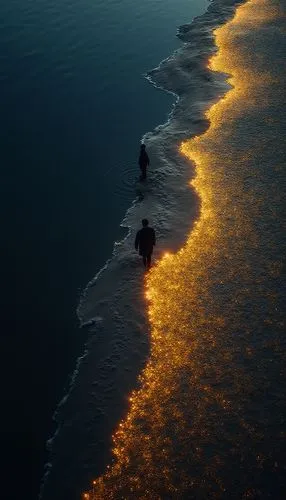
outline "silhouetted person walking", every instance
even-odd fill
[[[143,265],[149,270],[151,263],[151,256],[153,251],[153,247],[156,243],[155,233],[154,229],[148,226],[149,223],[147,219],[142,219],[142,228],[137,232],[135,242],[135,248],[137,251],[139,246],[139,253],[143,258]]]
[[[140,179],[141,180],[145,180],[146,178],[147,170],[147,166],[149,166],[150,162],[147,152],[146,153],[146,148],[145,144],[141,144],[140,150],[140,154],[138,162],[142,173]]]

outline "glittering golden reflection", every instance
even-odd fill
[[[245,409],[257,394],[257,388],[251,377],[254,349],[250,339],[257,325],[250,319],[259,317],[259,303],[252,300],[254,295],[272,304],[276,297],[265,292],[264,279],[257,265],[254,271],[252,259],[259,260],[259,233],[253,221],[259,220],[261,200],[256,195],[251,170],[256,161],[257,150],[263,151],[263,138],[251,133],[244,142],[234,145],[233,137],[241,127],[245,127],[253,110],[260,106],[262,97],[266,104],[274,79],[270,72],[255,69],[253,55],[249,54],[255,30],[279,17],[279,10],[264,0],[253,0],[239,7],[233,20],[215,32],[219,52],[210,61],[212,70],[231,74],[230,82],[234,88],[208,112],[211,126],[206,133],[181,145],[182,152],[196,163],[196,177],[193,183],[202,200],[201,215],[184,248],[176,254],[165,254],[159,263],[148,275],[146,282],[146,297],[149,302],[149,313],[151,328],[151,357],[141,377],[141,388],[130,395],[130,410],[114,435],[114,461],[105,474],[96,480],[86,498],[95,499],[139,498],[152,500],[170,498],[218,498],[227,492],[229,474],[234,482],[252,469],[261,470],[267,457],[263,445],[263,424],[256,416],[246,417]],[[247,490],[242,484],[239,498],[251,498],[252,484]],[[263,385],[263,371],[257,366],[258,385]],[[269,275],[279,268],[279,262],[269,266]],[[276,320],[271,315],[264,322]]]

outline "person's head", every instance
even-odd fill
[[[142,223],[143,227],[147,227],[149,223],[150,222],[146,219],[142,219]]]
[[[145,144],[141,144],[141,150],[145,150],[146,147]]]

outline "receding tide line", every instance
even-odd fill
[[[212,498],[226,490],[224,478],[220,471],[224,467],[222,457],[214,445],[219,421],[232,414],[235,403],[231,398],[235,388],[237,401],[249,382],[238,369],[233,370],[231,392],[227,392],[220,383],[232,368],[233,353],[230,343],[226,343],[229,323],[233,318],[231,297],[227,310],[218,299],[225,284],[238,274],[243,281],[248,271],[233,256],[233,241],[240,256],[247,246],[255,245],[255,235],[243,201],[245,194],[233,169],[235,160],[238,174],[249,153],[232,151],[232,138],[234,124],[243,116],[244,109],[257,106],[256,94],[259,86],[268,85],[267,75],[254,75],[255,70],[247,61],[247,51],[241,51],[245,34],[257,30],[277,12],[266,0],[251,0],[237,8],[234,18],[214,32],[218,52],[211,59],[210,66],[212,70],[230,74],[229,81],[233,88],[208,111],[210,126],[206,133],[180,144],[181,152],[196,163],[196,177],[193,183],[202,201],[201,214],[184,247],[178,253],[165,255],[146,277],[146,297],[150,303],[148,310],[151,328],[151,356],[140,378],[141,388],[131,393],[129,411],[113,436],[113,462],[104,475],[94,480],[91,489],[82,497],[89,500],[137,498],[149,500],[193,497]],[[233,455],[237,454],[239,433],[244,431],[246,424],[241,417],[235,436],[230,436]],[[227,258],[231,259],[231,266],[224,265]]]

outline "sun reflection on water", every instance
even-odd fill
[[[251,43],[251,33],[279,17],[279,9],[264,0],[252,0],[238,8],[234,19],[214,32],[219,51],[210,61],[211,70],[231,74],[229,81],[233,88],[208,111],[210,127],[205,134],[181,144],[181,152],[196,164],[196,178],[191,182],[201,197],[201,215],[184,247],[176,254],[166,253],[160,261],[147,275],[145,296],[149,303],[148,311],[151,327],[151,356],[141,376],[141,388],[130,395],[130,408],[125,420],[120,423],[113,437],[114,461],[105,474],[94,481],[92,489],[83,497],[91,500],[136,498],[152,500],[167,498],[229,498],[229,476],[240,494],[236,498],[255,498],[257,491],[255,484],[240,484],[240,477],[256,476],[270,460],[263,444],[267,412],[259,413],[255,405],[250,406],[259,396],[268,362],[265,357],[258,364],[253,336],[259,332],[262,300],[268,312],[265,321],[276,322],[272,304],[276,301],[275,293],[267,293],[265,278],[279,272],[279,262],[271,264],[266,272],[260,249],[260,234],[254,222],[260,217],[260,198],[255,198],[251,187],[257,176],[255,169],[257,148],[263,156],[263,142],[252,136],[237,144],[233,139],[255,110],[268,102],[273,78],[270,71],[258,70],[247,42]],[[275,352],[280,351],[273,338]]]

